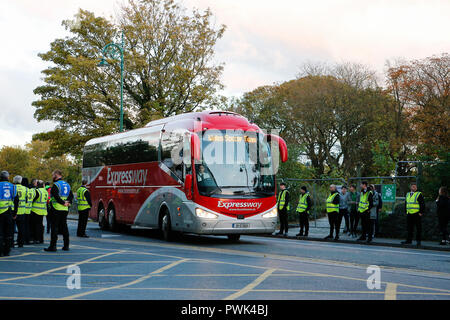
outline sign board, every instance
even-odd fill
[[[396,185],[394,184],[390,184],[386,185],[382,185],[382,201],[385,202],[395,202],[396,196]]]

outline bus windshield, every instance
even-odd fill
[[[201,195],[213,197],[237,197],[241,196],[258,197],[268,197],[274,195],[275,187],[275,180],[272,168],[271,150],[268,142],[264,140],[263,134],[255,132],[244,132],[241,130],[209,130],[201,133],[202,149],[202,162],[196,165],[196,173],[198,189]]]

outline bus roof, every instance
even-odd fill
[[[206,126],[219,127],[229,126],[230,129],[237,127],[244,128],[245,130],[250,129],[259,129],[256,125],[252,124],[244,117],[234,112],[217,110],[196,112],[182,114],[169,117],[149,122],[145,127],[131,130],[120,133],[117,133],[89,140],[86,144],[86,146],[115,140],[142,134],[145,134],[161,130],[165,124],[188,120],[199,121],[203,122]],[[223,116],[229,117],[225,123]]]

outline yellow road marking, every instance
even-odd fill
[[[114,287],[103,288],[87,292],[74,295],[63,298],[64,300],[69,299],[74,299],[88,295],[115,289],[118,289],[130,286],[144,281],[150,278],[156,274],[157,274],[161,273],[182,263],[186,261],[188,259],[182,259],[184,260],[179,260],[172,263],[156,270],[152,272],[133,281],[124,284],[113,286]]]
[[[212,248],[207,248],[181,245],[161,244],[154,244],[146,242],[142,242],[129,240],[106,239],[92,238],[93,239],[105,242],[112,242],[148,246],[163,246],[171,248],[185,249],[185,247],[197,251],[217,252]],[[318,277],[327,277],[367,282],[367,278],[358,278],[322,273],[317,273],[277,268],[278,271],[295,273]],[[206,259],[190,259],[190,261],[203,261],[211,263],[226,264],[267,270],[267,267],[265,267],[222,261]],[[450,292],[448,289],[431,288],[427,287],[404,284],[397,284],[399,285],[411,288],[444,292]],[[220,249],[220,250],[235,252],[239,252],[236,254],[245,255],[253,256],[257,255],[266,257],[272,255],[254,253],[245,251],[241,251],[226,249]],[[392,269],[402,271],[409,271],[422,272],[419,270],[409,269],[391,268]],[[130,250],[126,250],[129,252],[144,254],[151,254]],[[432,272],[428,273],[435,273],[442,275],[450,276],[448,273]],[[284,257],[289,258],[298,258],[294,257],[276,255],[283,259]],[[365,265],[352,265],[359,267],[368,267]],[[305,258],[307,262],[314,259]],[[182,257],[170,256],[169,257],[179,258],[182,259]],[[303,258],[299,258],[295,260],[302,261]],[[336,261],[333,263],[339,265],[339,262]],[[380,266],[380,267],[389,269],[389,267]],[[169,255],[160,254],[160,256],[167,256]],[[429,271],[422,271],[427,273]],[[230,252],[225,253],[231,254]]]
[[[299,257],[265,253],[238,250],[232,249],[214,248],[198,247],[190,245],[155,243],[145,242],[130,240],[109,239],[97,238],[89,238],[95,241],[104,242],[123,244],[127,244],[147,246],[163,248],[172,248],[185,250],[187,249],[196,251],[227,254],[248,256],[253,257],[276,259],[314,263],[343,266],[366,268],[370,265],[337,261],[320,259]],[[425,273],[435,275],[450,277],[450,273],[432,271],[415,269],[399,268],[379,265],[379,267],[388,270]]]
[[[397,298],[397,284],[395,283],[387,283],[387,285],[385,291],[385,295],[384,299],[387,300],[396,300]]]
[[[315,273],[302,271],[292,270],[281,268],[277,268],[276,271],[288,272],[292,273],[292,275],[320,277],[328,277],[342,279],[358,281],[366,282],[368,280],[365,278],[356,278],[352,277],[329,274],[323,273]],[[216,260],[204,259],[191,259],[187,262],[202,262],[209,263],[226,264],[245,267],[251,268],[262,269],[266,270],[269,268],[265,267],[231,262],[225,262]],[[446,289],[432,288],[412,285],[402,284],[398,284],[398,285],[407,287],[411,288],[436,291],[445,292],[450,292],[450,290]],[[142,253],[137,251],[127,250],[127,252],[146,254],[142,252]],[[274,274],[271,276],[277,276],[280,274]],[[388,284],[385,282],[380,282],[383,284]],[[286,276],[290,276],[287,273]],[[183,257],[178,257],[181,259]]]
[[[12,278],[4,279],[0,279],[0,282],[7,282],[15,280],[31,278],[36,277],[47,274],[57,271],[66,269],[70,266],[75,265],[79,265],[87,263],[96,259],[98,259],[115,254],[121,253],[123,251],[119,251],[117,252],[113,252],[94,257],[86,260],[74,263],[71,263],[67,265],[60,267],[37,273],[30,275]]]
[[[252,290],[270,276],[277,269],[269,269],[265,271],[265,272],[252,282],[239,291],[225,298],[224,300],[234,300],[238,298]]]
[[[95,261],[85,262],[85,264],[128,264],[133,263],[131,264],[158,263],[166,263],[173,262],[173,260],[153,260],[144,261],[146,260],[142,261]],[[76,261],[71,262],[67,261],[58,261],[36,260],[14,260],[13,262],[29,263],[33,263],[62,264],[66,264],[68,263],[75,264],[78,262]]]
[[[52,298],[41,298],[25,297],[0,297],[0,300],[55,300]]]
[[[342,294],[385,294],[385,291],[357,291],[351,290],[347,291],[343,290],[306,290],[298,289],[254,289],[248,292],[284,293],[319,293]],[[143,287],[141,288],[125,288],[124,290],[135,290],[148,291],[150,290],[183,291],[228,292],[237,292],[241,290],[235,289],[207,288],[163,288],[153,287],[149,288]],[[37,287],[60,288],[66,288],[66,286],[53,285],[35,284],[9,283],[0,283],[0,285],[9,285],[29,287]],[[420,295],[443,296],[450,296],[450,293],[432,292],[397,292],[397,295]],[[84,288],[93,289],[97,287],[88,286],[84,286]],[[22,298],[25,299],[42,299],[40,298]],[[44,299],[54,300],[54,298],[41,298]],[[11,299],[23,299],[14,297]],[[124,288],[117,288],[118,291]],[[5,299],[5,297],[0,297],[0,299]],[[159,275],[153,275],[156,277]]]
[[[13,258],[26,256],[36,254],[33,252],[27,252],[25,253],[24,253],[17,255],[8,256],[4,257],[0,257],[0,262],[3,261],[9,260]]]

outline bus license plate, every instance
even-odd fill
[[[250,226],[250,224],[248,223],[235,223],[231,226],[234,228],[249,228]]]

